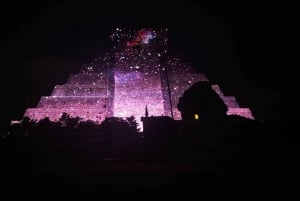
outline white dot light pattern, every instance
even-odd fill
[[[142,31],[133,31],[117,28],[110,37],[114,43],[112,50],[99,56],[89,64],[83,66],[78,74],[70,75],[68,81],[63,85],[57,85],[52,92],[51,96],[44,96],[41,98],[37,108],[28,108],[24,115],[32,119],[40,120],[48,116],[50,120],[57,121],[64,112],[69,114],[73,117],[79,117],[85,120],[90,120],[101,123],[106,117],[124,117],[135,116],[141,130],[142,126],[141,118],[145,113],[145,108],[147,104],[149,116],[173,116],[175,120],[181,120],[181,115],[177,108],[179,97],[193,84],[200,81],[209,81],[204,74],[195,73],[189,63],[183,62],[178,58],[167,56],[167,43],[166,30],[154,31],[150,29],[142,29]],[[247,118],[254,119],[254,118],[249,108],[240,108],[234,96],[225,96],[218,85],[212,85],[212,89],[220,96],[228,108],[227,115],[239,115]]]

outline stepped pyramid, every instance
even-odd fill
[[[181,120],[181,115],[177,107],[179,101],[179,97],[193,84],[200,81],[208,81],[206,75],[194,71],[191,64],[182,61],[178,58],[170,55],[167,48],[167,29],[164,29],[156,31],[152,29],[142,29],[138,31],[132,31],[118,28],[109,36],[114,44],[112,48],[109,52],[101,54],[89,64],[83,66],[77,74],[72,74],[64,85],[58,85],[54,87],[51,96],[42,96],[36,108],[28,108],[23,116],[38,120],[48,117],[51,121],[57,121],[63,113],[67,113],[74,117],[79,117],[85,120],[90,120],[101,123],[106,117],[128,117],[134,115],[141,128],[142,124],[140,120],[144,114],[146,105],[150,116],[169,116],[177,120]],[[212,89],[216,91],[228,107],[227,115],[239,115],[247,118],[254,119],[254,118],[249,108],[240,108],[234,96],[225,96],[218,85],[212,85]]]

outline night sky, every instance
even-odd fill
[[[51,1],[40,3],[9,3],[1,5],[1,37],[0,41],[1,61],[1,101],[2,111],[0,117],[1,130],[9,125],[10,120],[21,118],[27,107],[36,107],[41,95],[49,95],[56,84],[63,84],[71,73],[75,73],[83,64],[88,63],[100,52],[106,51],[112,46],[108,36],[115,27],[136,28],[148,27],[159,28],[169,28],[169,42],[170,50],[188,60],[200,71],[206,72],[210,80],[219,84],[226,95],[235,95],[241,106],[250,107],[258,120],[266,120],[272,118],[284,118],[293,115],[296,102],[293,97],[296,92],[296,70],[300,63],[294,59],[299,47],[298,14],[294,5],[270,4],[244,4],[223,3],[219,4],[213,1],[201,4],[196,1],[184,1],[165,3],[158,1],[139,1],[139,3],[117,1],[92,3],[85,1],[80,2],[66,1]]]

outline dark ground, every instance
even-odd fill
[[[68,146],[65,142],[57,145],[48,140],[45,144],[39,143],[41,147],[27,146],[19,142],[1,144],[1,193],[5,200],[54,200],[58,199],[85,200],[203,200],[252,200],[257,199],[280,200],[295,200],[299,199],[297,182],[298,178],[297,152],[298,148],[297,141],[291,141],[291,137],[282,134],[284,130],[288,133],[292,131],[285,128],[285,124],[278,123],[276,128],[273,121],[272,125],[264,124],[264,128],[252,140],[256,140],[249,149],[251,154],[240,154],[234,153],[225,156],[194,153],[195,158],[187,157],[181,157],[169,160],[149,160],[145,159],[135,160],[117,160],[113,158],[97,159],[97,155],[86,154],[82,148],[78,147],[70,153]]]
[[[115,199],[128,200],[156,200],[160,198],[167,199],[183,200],[192,199],[208,199],[212,200],[217,199],[226,199],[239,198],[244,199],[257,197],[260,184],[256,183],[256,170],[253,163],[250,167],[247,161],[242,161],[230,161],[196,162],[183,163],[175,162],[153,162],[119,161],[82,161],[82,163],[74,162],[50,164],[46,163],[40,164],[21,165],[9,166],[9,170],[2,169],[6,176],[2,180],[5,186],[3,192],[9,200],[17,198],[52,200],[59,198],[65,199],[72,198],[83,200],[91,198],[105,200]]]

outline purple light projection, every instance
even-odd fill
[[[114,107],[113,111],[115,116],[123,117],[127,117],[133,115],[135,116],[140,125],[142,125],[140,119],[145,113],[145,106],[147,105],[150,115],[157,116],[165,115],[163,103],[164,100],[162,90],[158,57],[150,52],[133,52],[130,51],[126,52],[120,52],[115,55],[115,86]]]
[[[244,117],[250,119],[254,120],[255,119],[250,109],[248,108],[240,108],[240,107],[235,98],[236,97],[230,96],[224,96],[224,95],[219,85],[211,85],[212,89],[217,93],[224,102],[226,105],[228,109],[227,111],[227,115],[236,115]]]
[[[79,117],[85,120],[90,120],[101,123],[106,117],[125,117],[134,115],[142,131],[141,117],[145,115],[145,106],[147,106],[149,112],[149,116],[173,116],[175,120],[181,120],[181,115],[177,107],[179,101],[179,97],[193,84],[200,81],[208,81],[207,77],[203,74],[194,73],[191,64],[183,62],[178,58],[170,56],[166,57],[167,49],[167,39],[166,34],[167,30],[154,31],[149,29],[143,29],[137,32],[118,28],[110,37],[115,44],[110,52],[100,55],[89,64],[82,67],[78,74],[71,75],[64,85],[57,85],[50,96],[44,96],[41,98],[37,108],[28,108],[24,115],[32,119],[40,120],[48,116],[50,120],[57,121],[65,111],[73,117]],[[220,96],[228,108],[227,115],[239,115],[247,118],[254,119],[254,118],[249,108],[240,108],[234,96],[225,96],[218,85],[212,85],[212,89]],[[162,58],[166,58],[165,62],[161,62]]]

